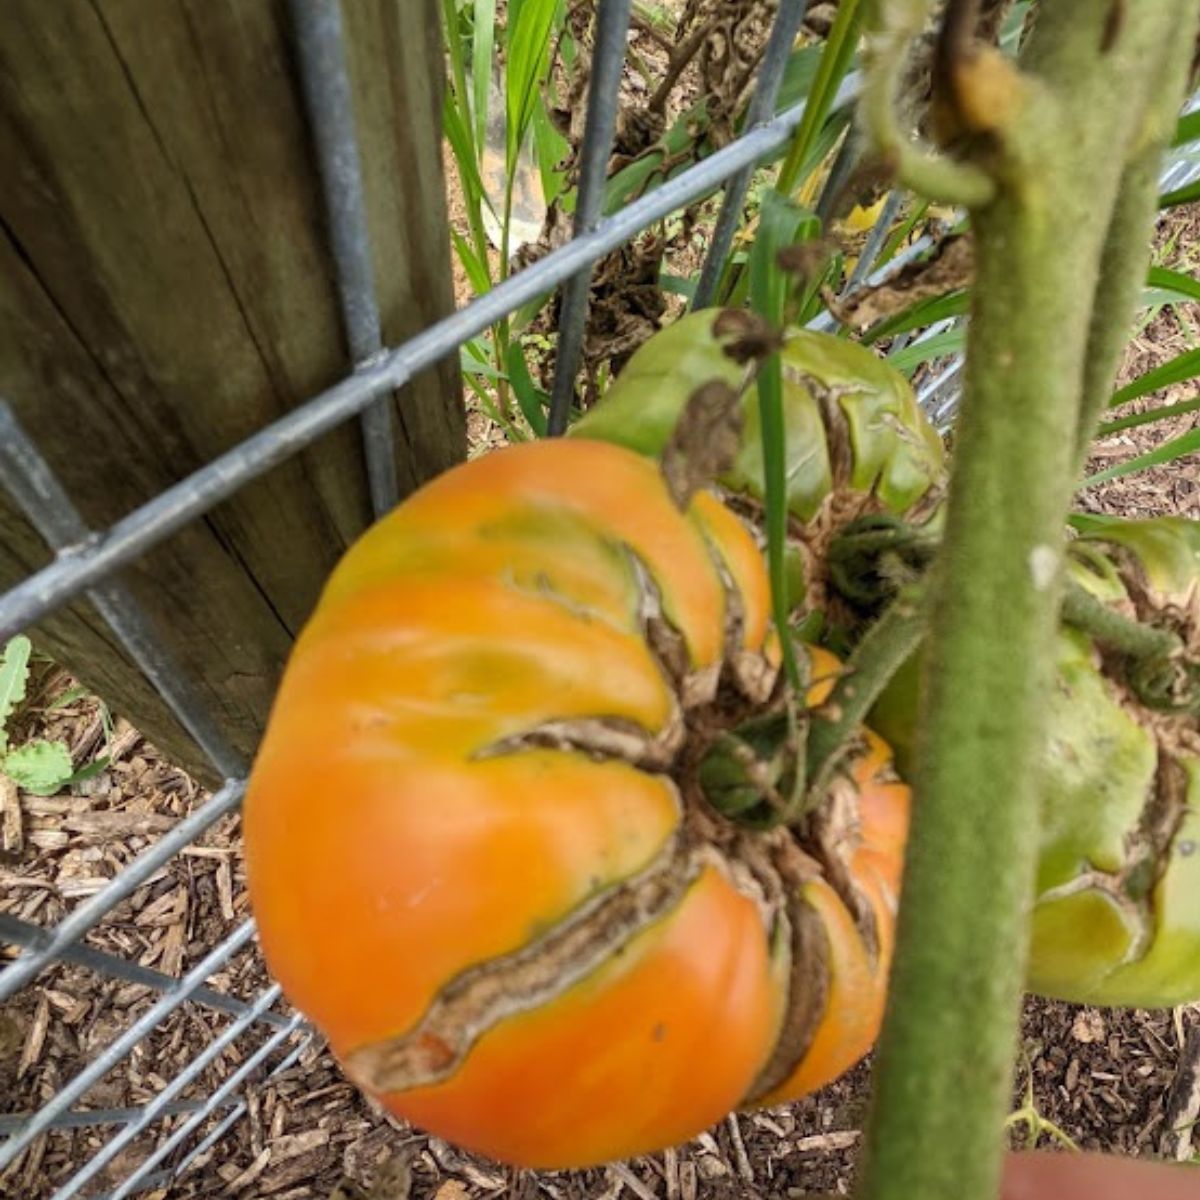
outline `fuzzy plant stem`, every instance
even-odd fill
[[[959,142],[994,183],[994,196],[967,197],[975,230],[977,270],[943,546],[930,574],[932,614],[923,667],[913,810],[888,1004],[880,1039],[858,1191],[859,1200],[995,1200],[1001,1175],[1004,1119],[1010,1102],[1026,966],[1039,819],[1036,773],[1058,623],[1065,523],[1074,483],[1086,364],[1103,251],[1126,164],[1141,150],[1148,106],[1176,40],[1192,44],[1200,15],[1199,0],[1043,0],[1018,71],[993,55],[966,54],[953,64],[951,105],[959,119]],[[1112,303],[1103,319],[1127,330],[1133,312]],[[929,164],[921,160],[908,183],[928,184]],[[884,125],[881,140],[894,153],[894,130]],[[903,179],[905,154],[895,155]]]
[[[1123,616],[1079,585],[1067,588],[1063,596],[1062,615],[1064,622],[1087,632],[1095,640],[1129,657],[1140,659],[1165,659],[1182,651],[1182,640],[1170,631],[1157,628]]]
[[[925,588],[915,583],[902,590],[856,645],[827,700],[812,714],[808,734],[806,770],[810,793],[817,798],[823,794],[833,772],[853,743],[854,736],[881,693],[900,668],[917,650],[927,631],[927,610]]]
[[[1139,300],[1150,259],[1163,155],[1175,131],[1182,75],[1191,57],[1192,41],[1182,34],[1174,41],[1149,99],[1145,124],[1134,152],[1123,174],[1109,226],[1091,320],[1082,404],[1076,444],[1078,470],[1083,470],[1098,424],[1110,402],[1118,362],[1130,335],[1130,316]]]

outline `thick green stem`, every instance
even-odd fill
[[[1125,164],[1138,153],[1153,82],[1171,39],[1190,39],[1200,16],[1198,0],[1124,3],[1114,27],[1112,0],[1043,0],[1023,56],[1024,75],[976,150],[997,186],[994,199],[973,209],[977,266],[962,402],[941,552],[931,574],[933,610],[923,666],[913,812],[887,1012],[877,1053],[876,1078],[858,1192],[863,1200],[993,1200],[998,1191],[1026,965],[1039,819],[1035,781],[1057,626],[1066,518],[1074,482],[1090,324],[1107,231]],[[989,95],[963,93],[976,126]]]
[[[902,592],[856,645],[829,697],[812,716],[808,734],[807,773],[809,792],[819,797],[871,708],[899,669],[916,652],[925,633],[928,614],[924,588],[913,584]]]
[[[1063,598],[1062,617],[1065,622],[1088,633],[1097,641],[1126,656],[1141,659],[1166,658],[1178,652],[1182,649],[1181,638],[1165,629],[1158,629],[1123,616],[1081,587],[1067,587]]]
[[[1150,257],[1150,243],[1156,215],[1160,171],[1164,152],[1174,135],[1179,100],[1193,46],[1191,39],[1181,35],[1169,45],[1169,59],[1156,65],[1156,94],[1151,97],[1139,148],[1125,170],[1107,234],[1100,278],[1091,318],[1082,405],[1076,443],[1078,469],[1083,470],[1099,422],[1110,401],[1118,362],[1130,336],[1130,317],[1140,297]]]

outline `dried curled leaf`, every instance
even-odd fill
[[[728,471],[736,460],[744,422],[739,393],[723,381],[715,380],[699,386],[690,396],[683,413],[663,453],[662,472],[673,500],[682,511],[686,509],[695,493]]]

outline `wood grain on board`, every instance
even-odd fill
[[[350,368],[327,239],[321,192],[283,3],[202,0],[163,4],[112,0],[45,5],[36,0],[9,0],[0,45],[0,386],[92,527],[102,528],[343,377]],[[337,558],[371,519],[358,422],[351,420],[147,554],[123,575],[239,749],[249,756],[257,743],[286,654]],[[384,343],[394,346],[453,308],[440,147],[441,53],[435,0],[362,0],[344,9]],[[182,764],[214,783],[197,752],[85,601],[33,630],[35,640]],[[403,494],[465,456],[465,423],[455,354],[395,396],[397,469]],[[8,499],[0,493],[0,588],[9,587],[49,560],[45,547]]]

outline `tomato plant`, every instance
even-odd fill
[[[1200,760],[1195,707],[1200,629],[1200,524],[1172,518],[1133,522],[1091,518],[1089,531],[1073,543],[1069,572],[1076,587],[1114,613],[1120,608],[1153,641],[1156,631],[1173,630],[1176,643],[1169,654],[1129,658],[1068,619],[1058,633],[1055,688],[1045,697],[1046,730],[1038,777],[1042,816],[1028,989],[1057,998],[1102,1005],[1169,1006],[1200,997],[1200,827],[1195,816]],[[791,533],[801,585],[793,590],[798,611],[816,609],[823,623],[816,636],[842,649],[863,635],[915,548],[931,559],[940,518],[944,461],[939,440],[919,409],[905,378],[863,347],[826,335],[788,330],[783,340]],[[575,435],[613,439],[647,454],[662,455],[691,391],[711,377],[746,389],[738,450],[720,483],[732,500],[762,498],[762,454],[749,339],[765,339],[748,314],[708,310],[692,314],[664,330],[639,350],[603,401],[574,430]],[[896,764],[908,778],[916,729],[918,660],[915,653],[902,665],[871,709],[869,723],[894,746]],[[1130,670],[1164,694],[1153,706],[1129,691]]]
[[[583,1166],[664,1147],[696,1135],[732,1109],[796,1097],[838,1076],[870,1049],[881,1015],[909,802],[883,742],[863,731],[848,771],[803,823],[750,830],[707,803],[698,768],[721,734],[780,706],[786,695],[769,614],[769,584],[751,531],[703,490],[681,512],[652,461],[619,447],[584,439],[533,443],[492,452],[429,483],[371,530],[343,558],[294,649],[246,792],[245,833],[249,886],[267,962],[289,997],[327,1036],[349,1075],[396,1114],[472,1150],[532,1168]],[[811,651],[809,702],[822,700],[838,667],[831,655]]]
[[[1148,1008],[1173,1006],[1200,998],[1200,618],[1200,522],[1162,517],[1140,520],[1081,518],[1084,531],[1072,544],[1068,573],[1072,584],[1057,641],[1054,685],[1044,705],[1045,733],[1037,779],[1042,809],[1028,989],[1077,1003]],[[911,772],[917,708],[918,660],[914,657],[898,672],[870,714],[872,726],[889,738],[904,774]]]

